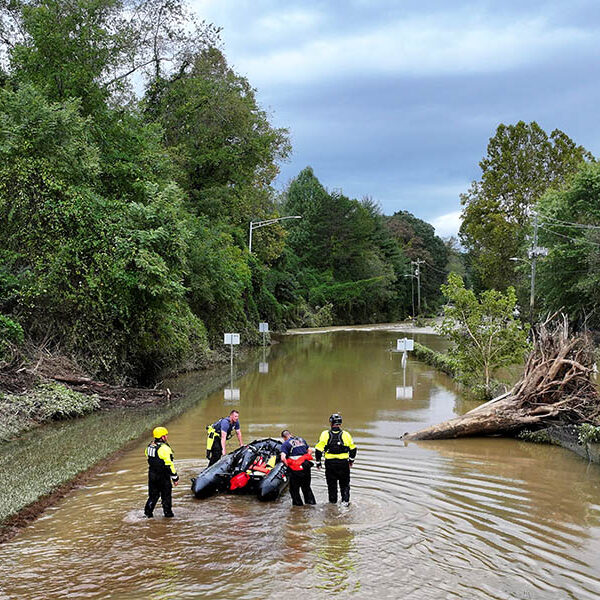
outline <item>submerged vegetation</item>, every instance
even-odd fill
[[[458,364],[456,360],[446,354],[435,351],[415,341],[413,354],[416,359],[436,368],[436,369],[449,375],[452,377],[456,377],[459,373],[458,368]]]

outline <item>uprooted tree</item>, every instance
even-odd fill
[[[510,391],[458,417],[404,436],[404,440],[442,439],[481,435],[514,435],[523,429],[536,430],[550,425],[586,423],[600,424],[600,395],[592,379],[595,363],[594,346],[588,334],[574,334],[570,332],[567,317],[563,315],[558,318],[550,319],[536,328],[534,334],[534,347],[526,362],[523,378]]]

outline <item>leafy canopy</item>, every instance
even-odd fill
[[[529,229],[529,211],[546,190],[560,187],[575,173],[586,160],[593,160],[592,155],[581,146],[577,146],[565,133],[557,129],[549,135],[535,122],[527,123],[520,121],[515,125],[499,125],[494,136],[489,141],[486,155],[479,164],[482,171],[481,179],[472,183],[467,193],[461,195],[463,210],[460,237],[463,244],[472,254],[474,271],[482,288],[506,289],[509,284],[515,281],[515,264],[509,258],[522,256],[525,239]]]

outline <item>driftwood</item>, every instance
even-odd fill
[[[534,333],[534,347],[527,360],[523,377],[510,391],[457,418],[402,436],[406,440],[445,439],[481,435],[513,435],[524,429],[537,429],[560,422],[569,424],[588,422],[596,424],[600,421],[600,397],[591,377],[595,371],[595,357],[593,343],[587,334],[570,335],[567,317],[563,316],[551,319],[537,327]]]
[[[170,388],[162,389],[156,389],[116,386],[108,384],[104,382],[95,381],[89,378],[70,375],[55,375],[50,378],[65,384],[72,389],[85,394],[98,396],[101,403],[101,408],[112,408],[118,406],[134,406],[164,402],[165,401],[170,402],[172,398],[172,394]]]

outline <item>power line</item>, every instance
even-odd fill
[[[427,262],[423,263],[435,271],[444,275],[448,274],[447,273],[447,271],[443,271],[438,269]]]
[[[600,226],[588,225],[589,224],[576,223],[564,221],[543,215],[540,215],[540,218],[545,221],[549,221],[553,222],[558,225],[574,228],[586,229],[595,230],[600,230]],[[548,223],[548,225],[552,225],[554,223]]]
[[[560,237],[576,242],[584,243],[600,247],[600,243],[595,242],[582,238],[576,238],[559,233],[548,228],[540,225],[539,227],[547,232]]]

